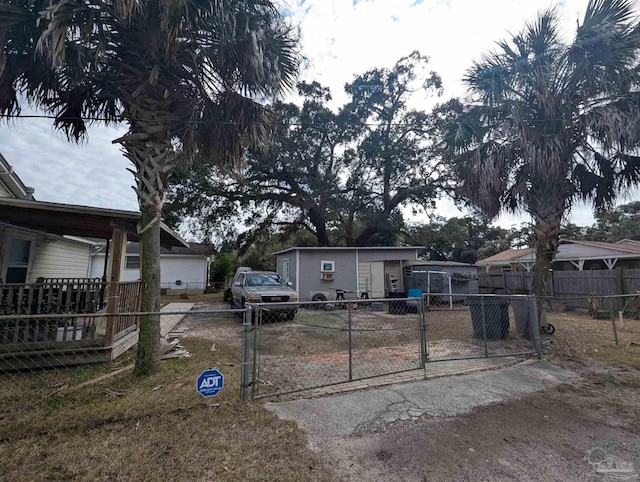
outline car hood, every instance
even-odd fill
[[[245,286],[244,288],[247,293],[266,294],[276,296],[290,296],[297,292],[292,288],[284,286]]]

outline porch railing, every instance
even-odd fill
[[[119,283],[118,292],[118,302],[117,313],[134,313],[139,311],[140,305],[141,281],[132,281],[130,282],[123,282]],[[136,329],[138,325],[139,319],[139,315],[126,315],[122,316],[113,317],[114,328],[113,330],[115,340]]]
[[[99,278],[41,278],[35,283],[20,284],[0,283],[0,315],[20,315],[15,319],[3,319],[0,323],[0,344],[73,341],[95,338],[96,332],[96,318],[89,315],[100,309],[103,303],[105,283]],[[87,314],[88,316],[67,319],[60,315],[71,314]],[[25,319],[25,315],[40,315],[33,318]],[[59,315],[49,319],[41,315]]]
[[[97,311],[101,308],[104,297],[104,288],[106,284],[99,278],[76,279],[64,278],[49,279],[41,278],[37,282],[25,284],[0,283],[0,314],[8,315],[13,314],[90,313]]]
[[[134,313],[139,311],[141,286],[140,281],[118,283],[118,297],[114,316],[106,312],[106,306],[103,302],[106,285],[100,278],[80,279],[59,278],[55,279],[40,279],[38,283],[22,284],[0,284],[0,345],[17,345],[84,341],[95,340],[96,343],[110,345],[114,341],[137,329],[140,316],[134,315],[117,316],[117,313]],[[108,333],[113,333],[112,337],[104,336]]]

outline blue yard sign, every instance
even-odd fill
[[[216,369],[209,369],[202,372],[202,374],[198,377],[196,387],[198,393],[205,397],[210,397],[215,396],[224,388],[224,376]]]

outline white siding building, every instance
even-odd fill
[[[207,288],[210,258],[205,247],[194,243],[190,248],[175,248],[171,251],[163,249],[161,253],[161,288],[182,293],[186,291],[193,292],[201,292]],[[122,281],[132,281],[140,279],[140,259],[138,243],[131,242],[127,244],[125,265],[121,277]],[[105,269],[105,249],[103,248],[91,256],[90,271],[90,277],[102,277]]]

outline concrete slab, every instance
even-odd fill
[[[187,314],[178,314],[174,315],[161,315],[161,336],[166,337],[184,318]],[[195,303],[184,302],[186,303],[177,302],[179,303],[170,303],[161,308],[161,312],[186,312],[191,310]]]
[[[421,417],[453,417],[471,412],[474,408],[500,402],[563,383],[569,383],[579,378],[573,372],[563,369],[543,360],[530,360],[502,369],[452,377],[421,381],[314,399],[266,404],[267,408],[283,419],[292,420],[309,433],[311,446],[321,448],[327,440],[378,431],[395,422],[415,420]]]

